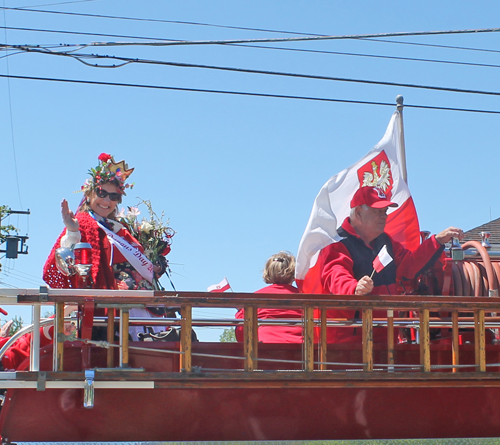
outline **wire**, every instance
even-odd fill
[[[496,92],[445,87],[427,85],[409,84],[404,83],[347,78],[296,73],[291,73],[263,70],[248,69],[232,67],[217,66],[160,61],[121,57],[105,55],[89,54],[80,54],[76,55],[63,52],[51,52],[38,48],[15,46],[10,46],[19,50],[25,48],[27,52],[37,52],[45,54],[60,56],[71,57],[88,66],[99,68],[117,68],[130,63],[135,63],[154,64],[188,68],[197,68],[256,74],[301,78],[319,80],[324,80],[367,84],[374,85],[395,86],[409,88],[425,89],[461,93],[500,96],[500,92]],[[108,65],[102,66],[89,64],[80,59],[85,58],[99,58],[117,60],[125,62],[119,65]]]
[[[8,77],[17,79],[45,81],[93,85],[114,86],[153,89],[192,92],[211,93],[257,97],[292,99],[329,102],[358,104],[388,106],[395,107],[394,103],[388,103],[368,101],[361,101],[340,99],[286,95],[280,95],[264,93],[257,93],[236,91],[216,90],[189,88],[175,87],[154,85],[134,84],[111,82],[96,81],[40,77],[28,76],[8,75],[0,74],[0,78],[4,78]],[[405,104],[405,108],[435,109],[434,110],[456,111],[469,112],[492,114],[500,114],[500,111],[445,107],[418,105],[411,105]],[[500,93],[491,93],[496,95],[500,95]]]
[[[3,265],[2,270],[3,274],[7,277],[15,280],[24,282],[32,284],[39,286],[43,281],[40,276],[36,276],[17,270],[9,265],[13,263],[14,259],[7,261],[7,264]]]
[[[159,38],[153,37],[133,36],[125,35],[107,34],[99,33],[81,32],[77,31],[55,30],[48,29],[32,28],[16,27],[12,27],[0,26],[0,28],[17,31],[39,32],[63,34],[78,35],[94,36],[105,37],[128,38],[132,39],[157,40],[172,41],[172,39]]]
[[[263,39],[218,40],[190,41],[175,41],[162,43],[156,42],[149,43],[149,45],[188,45],[241,43],[268,42],[312,41],[319,40],[358,39],[388,37],[415,36],[440,35],[472,33],[499,32],[500,28],[484,28],[482,29],[450,30],[444,31],[432,31],[400,32],[352,35],[337,36],[331,35],[315,35],[299,33],[292,33],[303,35],[301,37]],[[174,21],[169,21],[158,19],[146,19],[125,17],[78,13],[73,13],[53,11],[35,10],[25,8],[20,10],[25,11],[84,16],[119,19],[172,23]],[[94,43],[93,46],[110,46],[135,45],[138,43],[130,42],[109,42],[107,43]],[[4,7],[0,7],[0,9],[11,10],[19,10],[18,8]],[[201,25],[201,23],[191,22],[181,22],[184,24],[194,24]],[[263,31],[269,32],[269,30],[263,30],[248,28],[248,30]]]
[[[36,280],[36,281],[27,277],[23,277],[22,275],[17,275],[11,272],[7,271],[5,271],[4,275],[8,278],[14,279],[14,280],[38,286],[44,281],[40,279]]]
[[[132,46],[136,45],[157,46],[195,45],[219,45],[243,43],[266,43],[305,41],[309,41],[363,39],[367,38],[413,36],[442,35],[459,34],[500,32],[500,28],[486,28],[484,29],[454,30],[444,31],[399,32],[389,33],[366,34],[356,35],[344,35],[312,36],[281,38],[255,39],[210,40],[187,41],[189,40],[162,42],[144,42],[140,43],[134,42],[99,42],[86,45],[84,46]]]
[[[16,146],[15,142],[13,121],[12,104],[11,95],[10,78],[7,81],[7,87],[8,95],[7,100],[9,109],[10,125],[11,136],[14,170],[16,182],[17,193],[19,201],[21,208],[23,208],[20,189],[18,170],[16,152]],[[10,74],[9,61],[8,57],[6,60],[6,68],[7,74]],[[4,19],[5,26],[7,24],[5,11],[3,11]],[[7,33],[4,29],[5,37],[5,41],[7,44]],[[4,0],[4,5],[6,1]]]
[[[0,7],[2,9],[14,10],[43,13],[69,15],[102,18],[136,21],[141,21],[165,23],[179,24],[201,26],[220,28],[262,32],[288,34],[311,36],[324,36],[323,34],[307,33],[294,31],[274,30],[259,28],[242,27],[195,22],[156,19],[103,15],[84,13],[42,10],[29,9],[28,7],[19,7],[15,8],[9,7]],[[376,38],[360,38],[360,40],[408,45],[413,45],[454,49],[474,51],[499,52],[498,50],[464,47],[459,47],[447,45],[428,44],[422,43],[395,41]],[[83,1],[94,1],[92,0],[80,0]],[[140,38],[148,39],[143,37],[138,37]]]
[[[82,13],[55,11],[30,9],[27,7],[19,7],[15,8],[11,7],[0,7],[2,9],[13,10],[17,10],[31,12],[55,14],[79,16],[99,18],[117,19],[121,20],[140,21],[163,23],[181,24],[188,25],[205,26],[210,27],[241,30],[276,33],[300,35],[318,35],[308,33],[284,31],[285,30],[272,30],[257,28],[241,27],[226,25],[209,24],[198,22],[182,21],[158,19],[117,16],[104,15],[98,14]]]
[[[22,271],[20,271],[14,268],[7,266],[7,270],[11,273],[16,274],[19,276],[21,276],[27,279],[30,278],[31,278],[38,281],[38,282],[42,281],[42,278],[40,276],[36,276]]]
[[[16,289],[20,287],[11,284],[4,281],[0,280],[0,284],[6,287],[14,289]]]
[[[258,28],[232,26],[228,25],[222,25],[198,22],[143,18],[92,14],[86,13],[64,12],[60,11],[38,10],[30,9],[27,7],[19,7],[15,8],[9,7],[5,7],[2,9],[18,10],[30,12],[71,15],[90,17],[126,20],[135,21],[141,21],[166,23],[201,26],[249,31],[287,34],[311,36],[324,36],[324,34],[308,33],[295,31],[277,30]],[[363,40],[376,41],[388,43],[415,45],[453,49],[476,51],[499,52],[499,50],[494,50],[443,45],[430,44],[406,42],[386,40],[370,38],[363,39]],[[92,0],[80,0],[83,1],[94,1]]]
[[[27,52],[25,51],[19,51],[17,52],[13,52],[9,54],[6,54],[2,56],[0,56],[0,59],[9,57],[15,55],[21,54],[25,54]]]
[[[381,39],[359,39],[362,40],[374,42],[392,43],[396,44],[413,45],[418,46],[433,47],[450,49],[454,49],[472,51],[486,52],[499,53],[500,50],[486,49],[466,47],[461,47],[445,45],[433,44],[428,44],[412,42],[406,42],[396,41]]]
[[[39,5],[32,5],[24,7],[24,6],[17,7],[16,9],[20,9],[38,7],[53,6],[57,6],[65,4],[81,3],[86,2],[95,1],[97,0],[74,0],[72,1],[67,1],[58,3],[54,3]]]
[[[409,61],[426,62],[448,64],[464,65],[469,66],[487,67],[500,68],[500,65],[466,62],[451,61],[434,59],[426,59],[405,57],[368,54],[320,50],[305,49],[293,48],[277,47],[253,45],[235,44],[235,46],[248,47],[253,48],[266,49],[287,51],[326,54],[341,55],[361,57],[376,58]],[[370,39],[364,39],[362,40],[374,41]],[[392,42],[395,43],[405,43],[403,42]],[[463,50],[467,48],[459,48]],[[500,52],[499,50],[494,52]]]
[[[433,59],[412,58],[408,57],[392,56],[369,54],[356,53],[332,51],[294,48],[274,47],[257,45],[231,44],[231,46],[254,48],[261,49],[311,53],[322,54],[343,55],[348,56],[374,58],[409,61],[425,62],[447,64],[451,64],[469,66],[485,67],[500,68],[500,65],[480,63],[452,61]],[[10,30],[34,32],[42,32],[81,35],[124,38],[136,39],[172,41],[172,39],[166,39],[162,38],[124,35],[109,34],[82,32],[75,31],[55,30],[31,28],[7,27],[0,26],[2,28]],[[386,41],[392,43],[406,43],[404,42],[398,42]],[[374,41],[370,39],[364,39],[362,40]],[[60,44],[56,47],[60,48]],[[469,49],[467,48],[459,48],[462,49]]]

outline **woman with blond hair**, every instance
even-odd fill
[[[281,251],[276,254],[271,256],[267,261],[263,273],[263,279],[269,285],[255,292],[256,293],[273,294],[284,294],[299,293],[298,289],[293,285],[295,273],[295,257],[289,252]],[[274,325],[265,325],[259,326],[258,333],[258,338],[260,342],[269,343],[299,343],[303,342],[302,325],[297,325],[282,326]],[[303,316],[303,311],[298,308],[258,308],[257,313],[258,319],[297,319],[302,320]],[[235,331],[236,337],[239,342],[243,341],[243,326],[238,326]],[[236,314],[236,318],[244,318],[244,309],[240,309]]]

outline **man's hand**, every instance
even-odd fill
[[[63,222],[68,230],[72,232],[76,232],[79,231],[79,223],[77,219],[75,217],[73,213],[69,208],[68,202],[64,199],[61,203],[61,213],[63,221]]]
[[[366,276],[364,276],[359,280],[357,285],[355,289],[355,295],[365,295],[369,294],[372,290],[374,286],[373,281],[370,277]]]
[[[448,242],[453,238],[457,238],[460,240],[462,240],[464,236],[463,230],[455,227],[449,227],[441,232],[435,236],[436,240],[440,244],[442,245]]]

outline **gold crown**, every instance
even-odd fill
[[[127,164],[123,160],[117,163],[114,160],[113,156],[111,156],[110,159],[111,162],[107,165],[108,170],[114,173],[121,178],[124,183],[130,175],[131,175],[134,170],[134,168],[129,169]]]

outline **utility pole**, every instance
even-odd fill
[[[28,254],[28,246],[25,244],[27,239],[30,238],[28,236],[14,235],[7,235],[5,239],[6,245],[6,250],[0,250],[0,253],[6,253],[6,258],[11,259],[16,259],[18,256],[18,254]],[[26,211],[18,211],[9,209],[4,212],[8,215],[15,214],[24,214],[29,215],[30,213],[29,209]],[[0,216],[0,227],[2,227],[1,224],[1,213]]]

